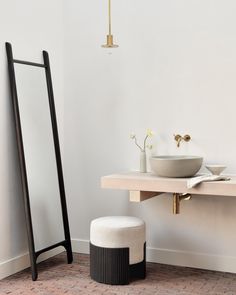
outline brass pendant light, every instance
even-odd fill
[[[109,24],[109,34],[107,36],[107,43],[101,46],[104,48],[116,48],[120,46],[113,44],[113,35],[111,33],[111,0],[108,0],[108,8]]]

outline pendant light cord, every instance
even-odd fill
[[[108,16],[109,30],[108,35],[106,36],[107,38],[107,40],[106,44],[102,45],[103,48],[115,48],[119,47],[119,46],[113,43],[112,26],[111,8],[111,0],[108,0]]]
[[[108,7],[109,10],[109,35],[111,35],[111,0],[108,0],[109,3],[108,4],[109,9]]]

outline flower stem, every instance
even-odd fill
[[[145,152],[146,148],[146,143],[147,139],[149,136],[147,134],[144,140],[144,147],[143,149]]]
[[[143,150],[139,144],[137,143],[137,139],[138,138],[134,137],[135,143],[138,148],[142,151],[143,151]]]

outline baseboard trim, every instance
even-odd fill
[[[0,280],[14,274],[27,268],[30,266],[30,261],[28,252],[3,262],[0,262]],[[64,247],[58,247],[40,255],[38,259],[38,263],[45,260],[60,253],[64,251]]]
[[[166,249],[162,249],[147,247],[147,261],[150,262],[159,263],[189,267],[219,271],[227,272],[236,273],[236,257],[232,256],[210,255],[210,254],[190,252],[176,250]],[[0,280],[11,275],[29,267],[30,265],[29,256],[28,252],[8,260],[0,263]],[[89,254],[89,241],[81,239],[72,239],[72,246],[73,252],[78,253]],[[59,247],[57,248],[42,254],[37,261],[39,262],[43,261],[64,251],[64,247]]]
[[[72,246],[72,251],[75,253],[89,254],[89,242],[88,240],[80,239],[73,239],[71,240]]]
[[[165,264],[196,268],[218,271],[236,273],[236,257],[232,256],[228,256],[214,255],[202,253],[189,252],[176,250],[147,247],[147,262],[161,263]],[[72,239],[72,246],[73,252],[78,253],[89,254],[89,241],[80,239]]]

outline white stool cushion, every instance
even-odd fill
[[[106,248],[123,248],[127,247],[130,249],[129,254],[130,264],[138,263],[143,261],[144,257],[144,244],[146,240],[145,231],[145,225],[144,221],[140,219],[135,217],[123,216],[108,216],[95,219],[91,222],[90,233],[90,241],[93,245]]]

